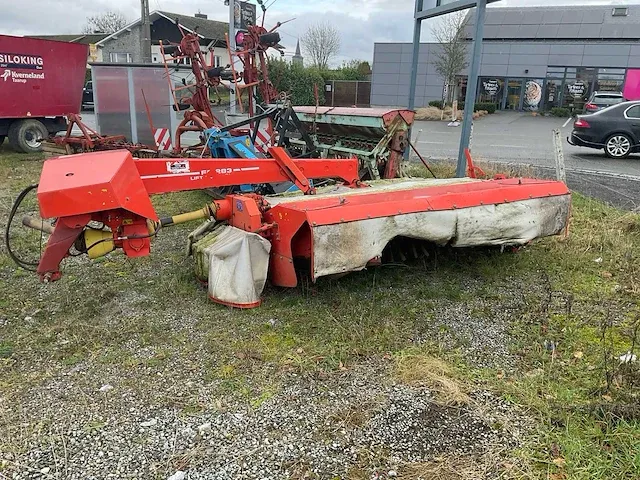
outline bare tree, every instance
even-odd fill
[[[321,22],[310,26],[301,38],[301,42],[306,55],[310,58],[313,66],[323,69],[328,68],[329,62],[340,51],[340,35],[337,29],[327,22]]]
[[[440,43],[440,48],[437,52],[433,61],[436,71],[441,75],[445,82],[449,87],[446,101],[453,101],[455,93],[455,86],[456,76],[464,69],[468,66],[467,55],[467,50],[468,44],[465,38],[465,28],[467,24],[466,17],[466,11],[458,12],[442,17],[439,21],[432,29],[432,33],[437,43]]]
[[[83,33],[114,33],[120,30],[126,26],[128,22],[126,18],[122,13],[115,11],[109,11],[96,15],[87,17],[87,23],[83,30]]]

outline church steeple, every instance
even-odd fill
[[[303,56],[301,55],[300,44],[299,39],[297,42],[295,54],[292,58],[292,63],[297,64],[301,66],[303,66]]]

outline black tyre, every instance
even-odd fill
[[[48,137],[48,131],[41,121],[33,119],[27,119],[14,122],[9,129],[8,135],[10,144],[15,150],[26,153],[34,153],[42,150],[42,141]]]
[[[620,133],[613,134],[606,140],[604,150],[606,155],[611,158],[619,159],[628,157],[632,150],[632,141],[627,135]]]
[[[5,137],[5,135],[0,135],[0,146],[4,143]]]

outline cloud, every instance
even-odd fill
[[[266,26],[295,17],[295,20],[282,26],[281,30],[283,43],[289,53],[293,53],[296,42],[310,24],[319,21],[328,21],[337,28],[341,35],[342,47],[337,63],[349,59],[371,60],[374,42],[412,41],[414,0],[274,0],[266,0],[266,4],[272,4],[267,13]],[[140,17],[139,0],[21,0],[4,5],[0,17],[0,34],[21,35],[79,33],[86,23],[86,17],[110,10],[119,10],[131,21]],[[209,18],[224,21],[228,20],[228,11],[221,0],[150,0],[150,8],[185,14],[193,14],[199,11],[208,14]],[[502,0],[491,7],[575,4],[629,4],[624,0]],[[433,20],[424,22],[422,40],[429,40],[429,30]]]

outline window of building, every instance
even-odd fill
[[[111,53],[110,54],[110,62],[115,63],[132,63],[132,55],[129,53],[113,52]]]
[[[600,68],[598,71],[595,88],[596,91],[603,91],[620,92],[623,90],[625,77],[625,69]]]
[[[221,57],[219,56],[214,56],[214,67],[218,67],[221,66]]]
[[[466,98],[467,84],[467,77],[457,77],[456,86],[457,91],[456,93],[456,97],[459,102],[462,101]]]
[[[523,97],[522,109],[526,111],[537,111],[545,104],[542,102],[543,94],[544,79],[526,79]]]
[[[480,77],[479,82],[478,103],[491,103],[496,104],[499,109],[502,102],[504,88],[504,79],[491,77]]]
[[[563,78],[565,74],[566,68],[567,67],[557,67],[549,66],[547,69],[547,78]]]
[[[552,108],[561,106],[562,91],[563,79],[549,79],[549,77],[546,81],[546,87],[544,95],[544,110],[551,110]]]
[[[627,118],[640,119],[640,105],[635,105],[626,110],[625,114]]]
[[[626,7],[614,7],[612,12],[612,16],[627,16],[628,14],[628,8]]]

